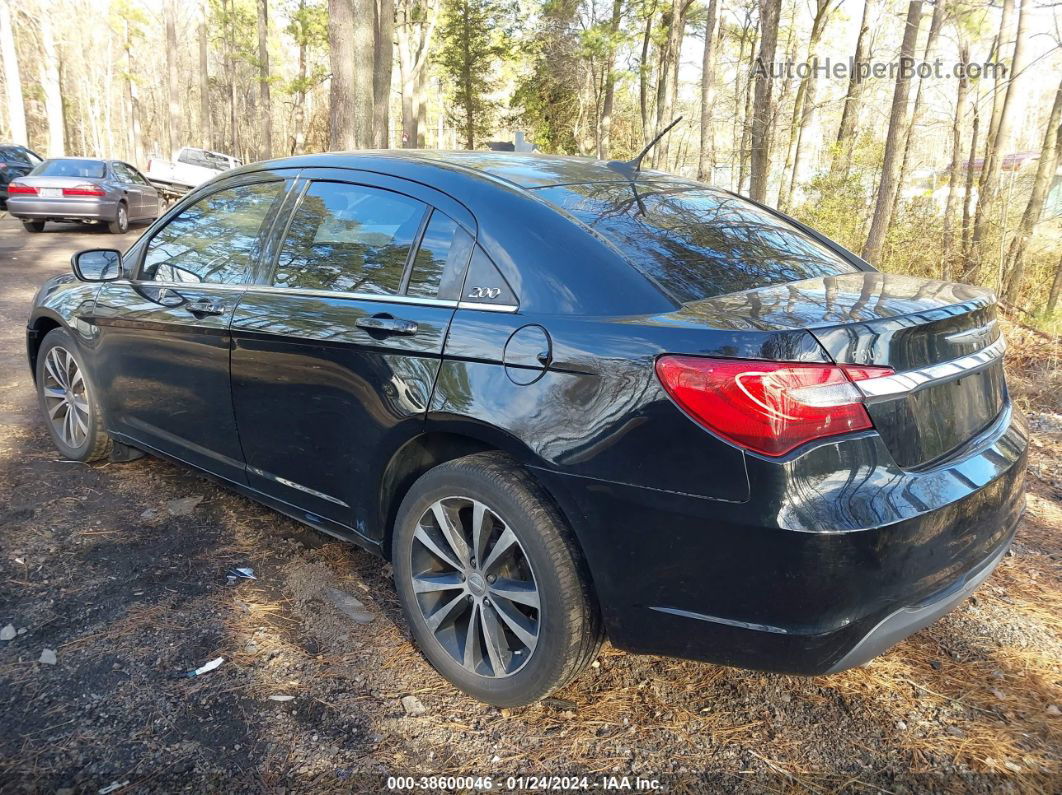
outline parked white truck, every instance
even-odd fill
[[[172,161],[154,157],[149,158],[146,173],[147,178],[168,198],[176,198],[221,173],[241,165],[242,161],[229,155],[191,147],[184,147],[176,152]]]

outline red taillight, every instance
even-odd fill
[[[853,382],[893,374],[890,368],[770,362],[668,355],[657,360],[656,372],[666,391],[692,418],[713,432],[745,448],[770,456],[780,456],[812,440],[873,427],[860,392]]]
[[[105,195],[105,191],[96,185],[86,184],[62,189],[63,196],[95,196],[97,197]]]
[[[37,195],[38,192],[36,187],[15,182],[11,182],[8,186],[8,195]]]

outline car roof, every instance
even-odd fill
[[[296,156],[245,166],[245,170],[256,170],[264,167],[332,167],[374,170],[372,165],[382,165],[386,162],[403,165],[408,173],[418,166],[440,168],[454,172],[475,173],[495,181],[503,181],[513,186],[525,189],[571,184],[581,184],[597,182],[623,182],[629,180],[625,175],[609,167],[607,162],[588,157],[485,151],[397,150],[360,150],[353,152],[338,152]],[[638,181],[690,182],[684,178],[644,168],[638,175]]]

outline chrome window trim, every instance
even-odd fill
[[[1001,335],[995,342],[976,353],[916,370],[907,371],[888,376],[855,382],[867,403],[872,403],[895,398],[944,381],[962,377],[977,371],[1003,358],[1006,348],[1005,340]]]
[[[264,294],[278,294],[392,303],[449,308],[454,309],[458,308],[499,312],[517,312],[517,305],[496,305],[447,299],[429,298],[400,295],[386,295],[283,287],[257,284],[234,284],[201,282],[178,282],[143,280],[115,280],[110,284],[122,284],[131,286],[176,289],[215,290],[226,292],[235,291]]]

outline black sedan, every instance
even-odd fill
[[[27,175],[31,170],[41,163],[43,159],[33,151],[21,145],[7,144],[0,144],[0,210],[7,210],[8,184],[16,178]]]
[[[880,273],[848,251],[780,213],[715,188],[626,164],[510,153],[310,155],[236,169],[193,192],[151,227],[126,253],[96,249],[74,256],[75,274],[47,282],[34,301],[27,341],[41,407],[57,447],[71,460],[128,459],[137,449],[189,464],[289,516],[388,557],[415,640],[441,675],[479,699],[501,705],[527,704],[572,679],[594,656],[605,635],[619,648],[799,674],[825,674],[861,664],[953,608],[989,575],[1010,544],[1023,508],[1027,432],[1007,393],[993,294],[975,287]]]

